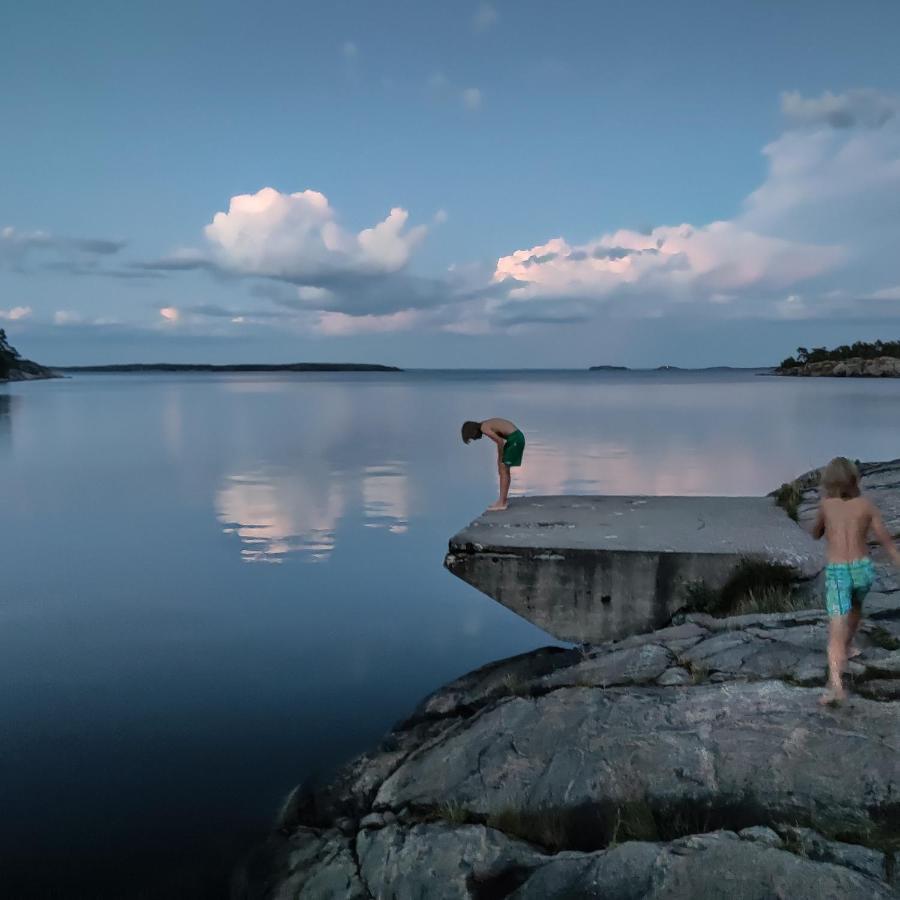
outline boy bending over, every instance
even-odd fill
[[[499,480],[499,496],[497,501],[487,509],[491,510],[505,510],[508,505],[508,495],[511,479],[510,468],[521,464],[525,447],[525,437],[515,424],[503,418],[491,418],[482,422],[466,421],[462,426],[462,439],[466,444],[485,435],[496,443]]]

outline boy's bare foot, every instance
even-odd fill
[[[846,700],[847,696],[845,690],[835,690],[834,688],[830,688],[819,698],[819,703],[824,706],[829,705],[838,705]]]
[[[488,507],[488,511],[502,511],[507,509],[508,504],[504,503],[500,503],[499,501]]]
[[[861,655],[862,651],[858,648],[854,647],[850,647],[847,651],[847,659],[852,659],[857,657]]]

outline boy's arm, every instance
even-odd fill
[[[505,445],[506,441],[504,437],[497,432],[490,426],[483,423],[482,426],[482,433],[491,439],[497,444],[499,449],[502,449]]]
[[[817,540],[822,538],[825,533],[825,522],[824,513],[821,507],[819,507],[816,519],[811,530],[812,536]]]
[[[893,538],[884,523],[879,510],[870,502],[871,521],[870,526],[876,538],[888,553],[895,565],[900,566],[900,551],[898,551]]]

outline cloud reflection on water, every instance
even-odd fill
[[[380,465],[367,466],[357,479],[345,473],[316,471],[315,475],[302,471],[273,473],[249,472],[227,476],[216,497],[217,515],[225,533],[240,538],[242,558],[248,562],[281,563],[290,555],[296,554],[311,562],[325,561],[336,548],[339,524],[346,518],[361,520],[364,527],[385,529],[394,534],[407,533],[409,511],[409,482],[402,463],[391,462]],[[359,497],[360,508],[356,509],[352,499]]]
[[[248,562],[281,563],[290,553],[302,553],[311,561],[320,561],[327,558],[335,546],[337,526],[344,509],[345,501],[339,484],[329,479],[323,482],[305,478],[301,472],[272,475],[249,473],[228,476],[219,491],[216,500],[218,516],[226,534],[236,534],[241,542],[241,557]]]

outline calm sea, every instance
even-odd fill
[[[287,789],[308,775],[325,772],[370,745],[434,687],[481,664],[551,642],[547,636],[441,570],[447,538],[496,497],[493,446],[461,444],[458,427],[464,419],[502,415],[515,421],[528,435],[525,468],[514,475],[513,493],[759,494],[839,453],[864,459],[896,457],[900,381],[794,380],[739,373],[465,372],[374,374],[227,376],[80,375],[69,380],[0,386],[0,895],[17,897],[220,897],[232,863],[265,830]]]

